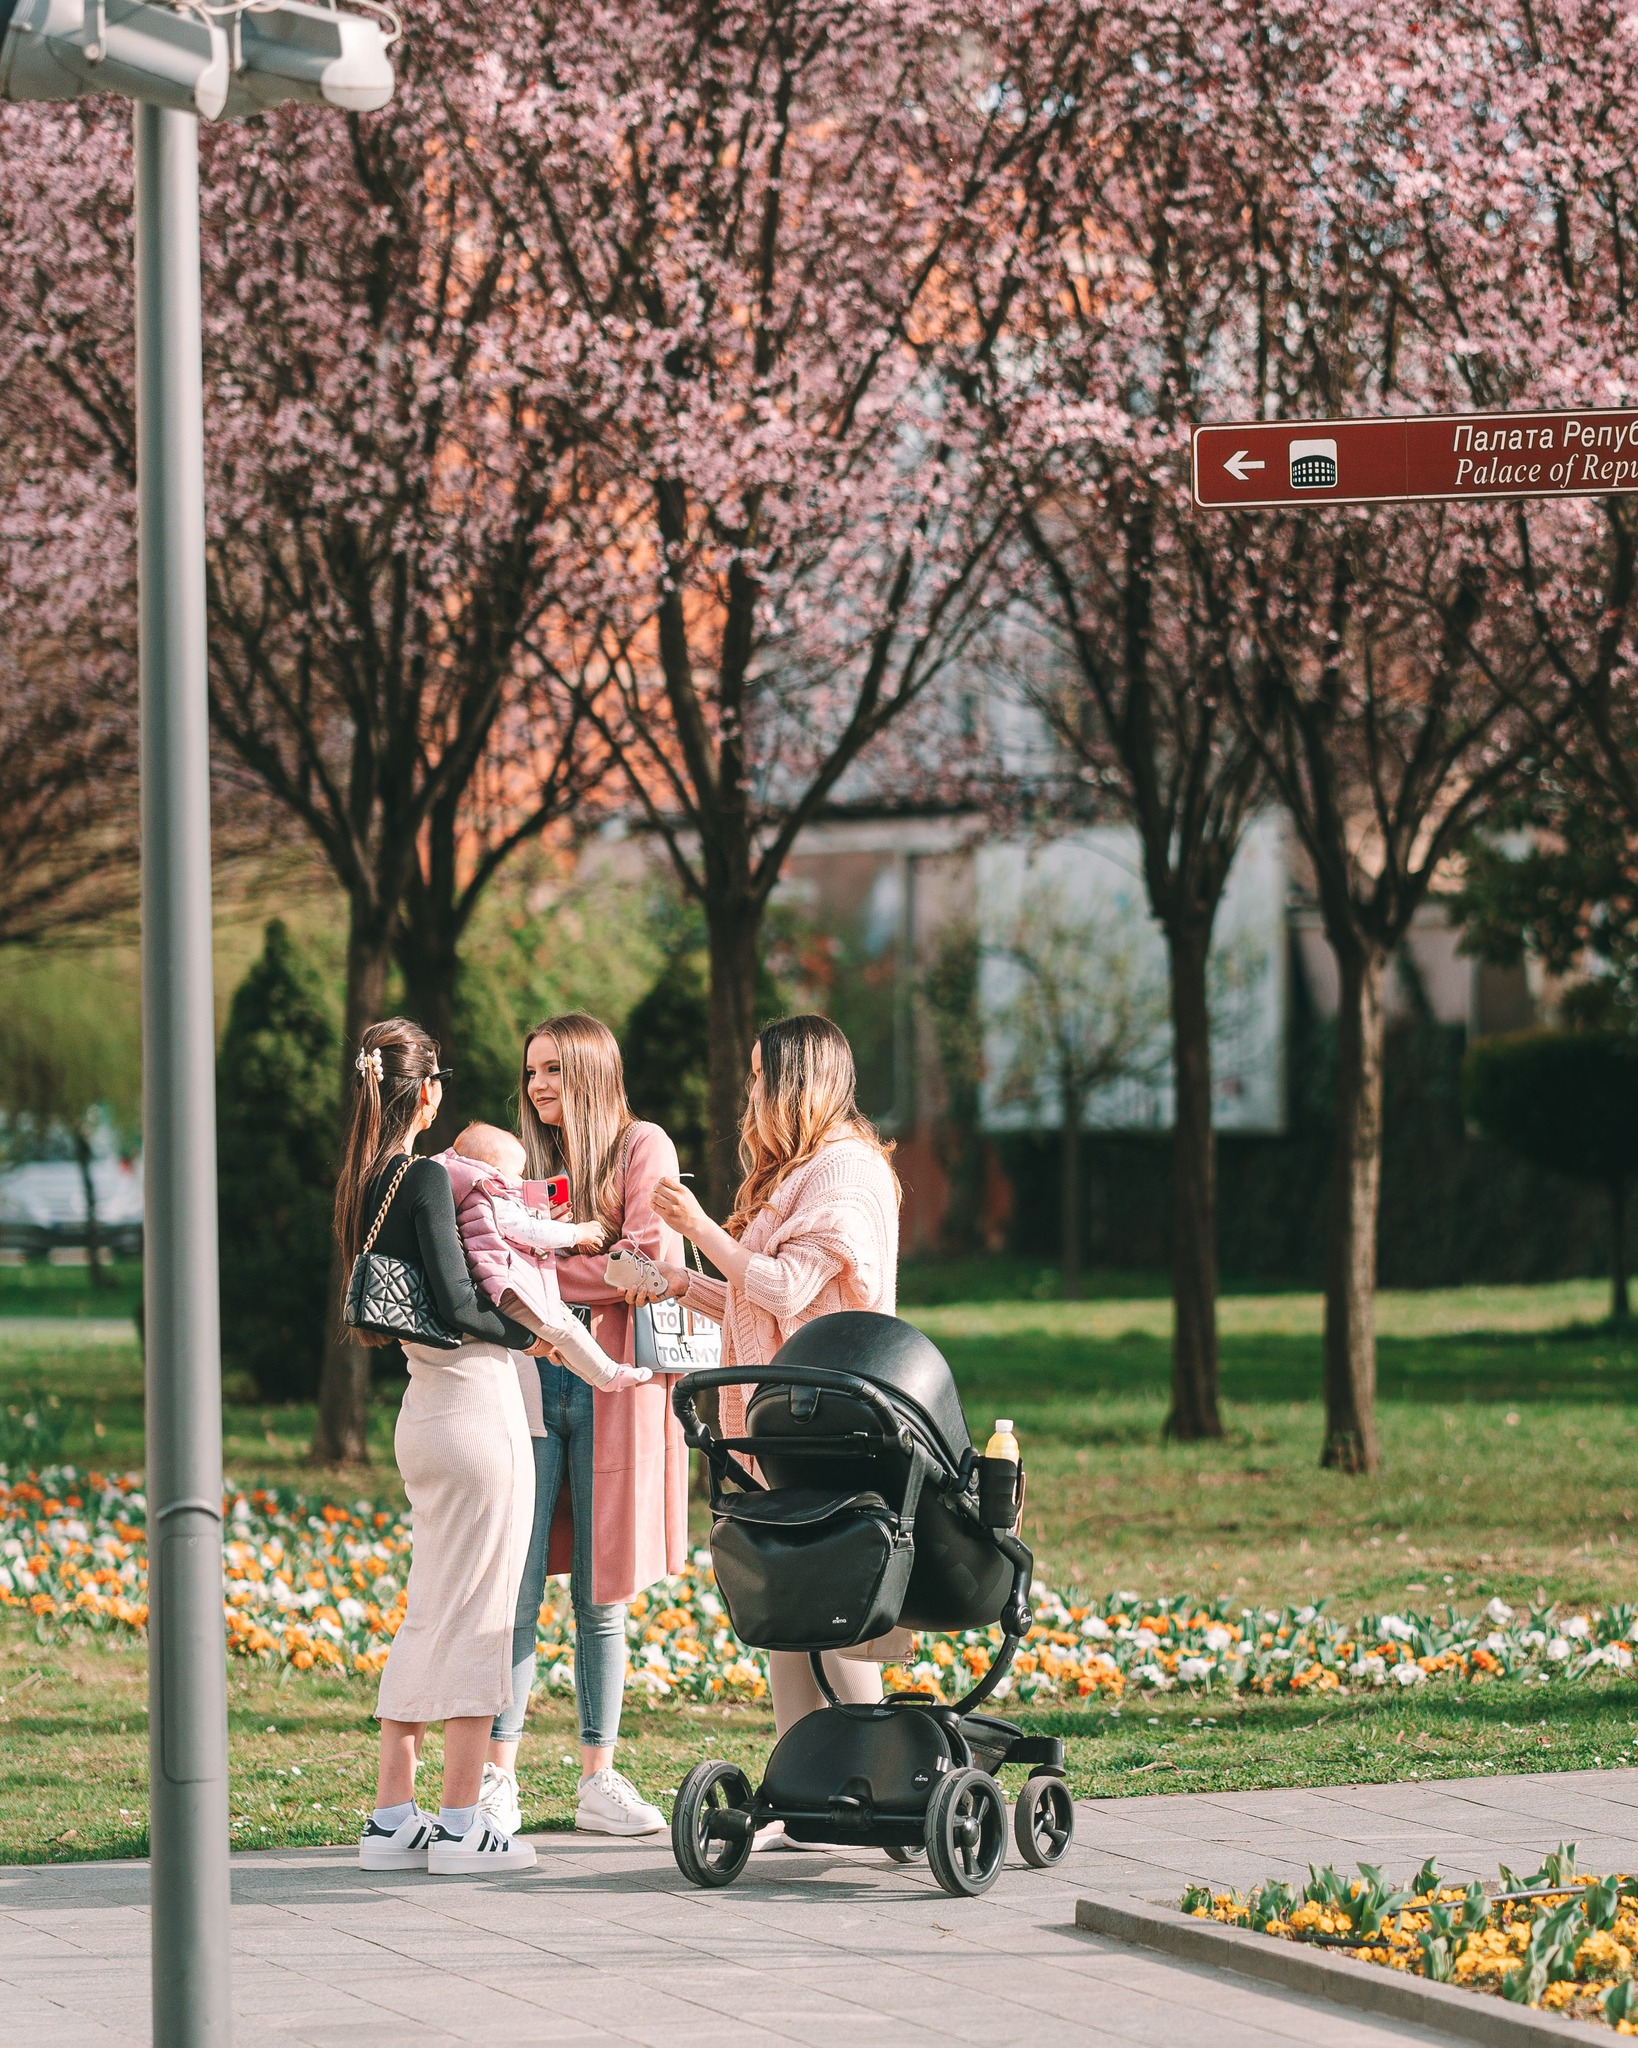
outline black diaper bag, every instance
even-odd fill
[[[858,1646],[897,1626],[914,1564],[913,1501],[908,1514],[893,1511],[881,1493],[867,1490],[840,1494],[821,1488],[789,1487],[718,1496],[710,1547],[716,1582],[735,1633],[746,1645],[767,1650],[818,1651]]]

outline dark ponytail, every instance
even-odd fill
[[[369,1026],[362,1035],[357,1062],[357,1077],[336,1190],[335,1229],[346,1276],[356,1258],[366,1232],[365,1195],[378,1168],[391,1153],[401,1150],[419,1109],[421,1086],[439,1067],[439,1046],[422,1028],[408,1020],[396,1018]],[[366,1343],[387,1342],[348,1329],[348,1337]]]

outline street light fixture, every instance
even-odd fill
[[[93,93],[107,92],[216,119],[226,104],[231,72],[230,46],[225,30],[204,16],[138,0],[17,0],[0,56],[0,95],[16,100],[64,101]]]
[[[387,31],[382,20],[296,0],[277,0],[274,5],[248,6],[234,17],[233,28],[239,40],[225,112],[228,117],[258,113],[284,101],[298,101],[358,113],[375,111],[388,103],[395,87]]]
[[[282,102],[297,101],[353,112],[376,111],[391,99],[395,79],[388,50],[397,33],[397,19],[384,7],[377,13],[341,11],[304,0],[233,0],[225,6],[154,4],[154,0],[0,0],[0,98],[59,101],[106,92],[215,119],[258,114]]]
[[[377,0],[355,0],[367,14],[289,0],[0,0],[0,99],[55,102],[107,92],[134,100],[136,336],[145,1217],[144,1330],[148,1458],[151,1991],[155,2048],[228,2048],[231,2040],[229,1847],[217,1250],[197,120],[255,114],[287,100],[368,113],[391,99],[397,16]]]

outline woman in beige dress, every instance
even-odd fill
[[[533,1518],[535,1468],[513,1351],[536,1348],[536,1338],[477,1294],[463,1254],[449,1175],[437,1160],[413,1158],[414,1139],[437,1117],[445,1074],[436,1043],[416,1025],[395,1018],[364,1032],[357,1061],[359,1078],[337,1192],[337,1234],[348,1271],[362,1248],[420,1269],[438,1316],[460,1339],[451,1347],[406,1342],[409,1379],[395,1433],[395,1452],[412,1511],[412,1551],[405,1613],[382,1674],[379,1693],[380,1751],[376,1807],[360,1841],[359,1862],[366,1869],[426,1869],[434,1873],[515,1870],[534,1865],[535,1849],[502,1829],[478,1805],[491,1718],[510,1703],[513,1615]],[[415,1804],[414,1775],[423,1735],[432,1721],[444,1722],[443,1798],[436,1821]]]

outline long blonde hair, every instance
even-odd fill
[[[893,1149],[856,1108],[856,1066],[848,1039],[829,1019],[813,1014],[784,1018],[764,1028],[756,1040],[761,1054],[761,1077],[751,1087],[740,1129],[739,1155],[743,1176],[726,1229],[736,1239],[767,1205],[783,1182],[826,1144],[840,1137],[858,1138],[890,1163]]]
[[[598,1020],[581,1012],[544,1019],[527,1034],[523,1049],[519,1099],[519,1128],[531,1179],[567,1172],[574,1218],[579,1221],[601,1220],[617,1233],[623,1222],[623,1175],[627,1133],[636,1120],[626,1097],[621,1052],[613,1033]],[[529,1046],[544,1034],[557,1043],[561,1072],[562,1124],[554,1126],[542,1122],[528,1095]]]

